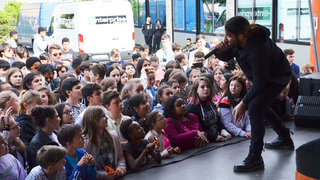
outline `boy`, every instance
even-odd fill
[[[14,51],[11,46],[11,45],[7,43],[3,43],[2,45],[1,43],[0,50],[0,55],[1,59],[5,60],[10,63],[10,67],[14,61],[15,62],[17,61],[13,60],[14,56],[13,58]]]
[[[62,40],[62,48],[63,46],[62,51],[63,53],[61,57],[63,59],[70,59],[68,60],[73,61],[75,57],[74,51],[73,50],[69,48],[70,42],[69,38],[65,37]]]
[[[84,146],[84,137],[82,136],[81,129],[78,125],[72,124],[67,124],[62,126],[61,126],[57,134],[58,139],[60,143],[66,150],[66,155],[63,159],[66,161],[65,166],[67,179],[75,179],[79,180],[81,179],[96,180],[96,171],[94,158],[89,154],[88,154],[82,149]]]
[[[133,65],[134,64],[136,68],[137,66],[137,64],[140,59],[141,59],[141,55],[138,53],[134,54],[132,56]]]
[[[208,50],[210,49],[206,48],[206,40],[204,35],[202,34],[200,34],[196,36],[196,43],[197,49],[191,52],[189,56],[189,67],[191,67],[195,61],[195,53],[201,51],[199,52],[204,52],[202,53],[206,54],[210,51]],[[206,59],[204,63],[205,67],[207,67],[208,62],[207,64]]]
[[[54,71],[53,67],[49,64],[41,64],[38,68],[38,72],[42,77],[42,82],[45,82],[45,86],[46,86],[52,91],[55,89],[52,89],[51,81],[54,79]]]
[[[0,60],[0,79],[2,82],[6,82],[6,74],[9,68],[10,68],[10,64],[6,61],[4,60]]]
[[[11,31],[10,34],[10,39],[9,39],[4,43],[7,43],[11,45],[13,49],[14,48],[17,48],[17,43],[16,42],[18,38],[18,34],[17,31]]]
[[[65,162],[64,158],[66,155],[66,150],[63,148],[58,146],[50,145],[44,145],[37,153],[37,155],[36,160],[39,165],[33,168],[27,177],[26,180],[50,180],[55,179],[57,180],[66,179],[66,172],[64,168]]]
[[[307,75],[314,73],[314,67],[311,63],[307,63],[303,65],[302,68],[302,76]]]
[[[40,66],[41,62],[39,58],[37,57],[29,57],[26,61],[26,67],[28,71],[27,74],[30,72],[34,72],[37,73],[38,71],[38,67]]]
[[[195,63],[192,64],[191,68],[188,68],[186,72],[186,76],[189,77],[189,75],[191,71],[191,70],[196,69],[201,71],[201,73],[208,73],[212,74],[212,72],[209,68],[205,67],[204,67],[206,60],[204,58],[204,53],[199,51],[197,51],[194,55],[194,59]]]
[[[154,160],[158,163],[161,163],[161,155],[160,153],[155,151],[154,148],[154,143],[149,143],[149,141],[144,139],[145,133],[142,127],[136,122],[131,119],[129,119],[125,121],[120,125],[120,131],[124,138],[128,140],[128,141],[123,147],[123,153],[126,159],[128,165],[133,171],[137,171],[139,167],[143,164],[147,162],[148,155],[150,154]]]
[[[141,59],[149,59],[148,55],[149,53],[149,46],[145,44],[142,44],[139,48],[139,52],[141,56]]]
[[[83,78],[82,77],[81,83],[83,86],[88,85],[86,84],[90,83],[89,68],[90,68],[92,64],[88,61],[82,61],[80,65],[79,64],[79,69],[81,74]]]
[[[79,103],[79,100],[82,99],[82,90],[81,92],[82,86],[79,80],[75,78],[69,78],[62,81],[61,88],[62,93],[66,98],[67,99],[66,102],[70,107],[73,115],[73,119],[76,120],[79,115],[86,109],[86,106],[84,105]]]
[[[123,110],[123,107],[122,100],[119,93],[116,91],[108,91],[103,94],[102,102],[104,107],[109,111],[108,116],[107,114],[108,120],[108,126],[107,128],[116,132],[119,138],[121,146],[123,146],[127,141],[122,135],[119,129],[121,123],[131,118],[122,114]]]
[[[79,68],[80,65],[83,60],[80,58],[75,58],[72,62],[72,66],[73,70],[77,73],[79,81],[80,80],[81,81],[83,77]]]
[[[49,54],[52,61],[51,63],[53,67],[55,67],[57,63],[61,63],[62,59],[62,57],[61,59],[62,53],[61,46],[57,44],[51,44],[48,49],[49,50]],[[68,65],[68,70],[73,70],[73,68],[69,66]]]
[[[84,86],[81,91],[82,91],[83,98],[87,101],[88,107],[93,106],[100,106],[102,105],[102,101],[101,99],[102,95],[102,91],[101,86],[95,83],[91,83]],[[81,127],[84,113],[86,112],[84,111],[76,118],[75,123]],[[106,112],[105,110],[105,112],[106,116],[109,112]]]
[[[37,57],[39,57],[40,54],[44,52],[45,52],[45,50],[48,45],[49,38],[50,37],[46,36],[46,29],[43,27],[38,27],[38,35],[37,33],[34,37],[33,48],[34,55],[32,56]]]
[[[122,59],[121,61],[120,51],[118,49],[114,48],[111,50],[110,56],[110,60],[106,65],[106,69],[112,65],[112,64],[117,63],[119,63],[121,66],[125,63]]]
[[[174,54],[174,58],[175,57],[180,54],[181,54],[181,50],[182,46],[178,43],[174,42],[173,44],[172,42],[172,50]]]
[[[106,71],[105,67],[101,64],[96,64],[92,66],[89,69],[89,75],[91,83],[96,83],[101,86],[101,83],[104,78],[104,77],[106,73]]]
[[[300,69],[298,65],[294,63],[293,64],[295,57],[295,51],[292,49],[285,49],[284,52],[284,54],[289,62],[290,65],[292,69],[292,73],[293,71],[297,76],[297,78],[300,78]]]
[[[172,51],[171,43],[171,39],[169,35],[168,34],[164,34],[161,39],[161,40],[163,47],[163,48],[157,51],[156,55],[159,59],[160,64],[163,70],[164,68],[165,70],[165,66],[168,61],[173,60],[174,60],[174,53]]]
[[[46,52],[43,53],[39,55],[39,59],[40,59],[42,64],[51,64],[52,62],[50,55]]]

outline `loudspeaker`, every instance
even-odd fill
[[[320,97],[318,96],[299,96],[298,98],[294,112],[294,117],[295,125],[298,127],[313,127],[320,128]]]
[[[316,73],[314,73],[309,75],[303,76],[300,77],[300,95],[309,96],[320,96],[320,72]]]

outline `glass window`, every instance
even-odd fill
[[[265,0],[263,1],[259,0],[255,0],[255,23],[259,24],[266,27],[267,28],[272,32],[272,0]]]
[[[186,31],[194,31],[195,33],[196,29],[196,1],[194,0],[184,0],[186,1],[185,4],[185,8],[187,12],[185,14],[185,23]]]
[[[174,0],[174,29],[184,30],[185,25],[184,14],[184,0]]]
[[[238,0],[238,7],[237,12],[238,14],[236,15],[241,16],[245,17],[250,23],[253,19],[252,17],[252,13],[253,1],[251,0],[252,1],[248,0]]]
[[[149,15],[151,18],[151,23],[156,24],[156,21],[158,18],[157,14],[158,10],[157,11],[158,7],[158,1],[149,1]]]
[[[201,27],[201,32],[208,33],[212,33],[213,15],[213,7],[212,0],[203,0],[202,6],[200,7],[201,19],[201,26],[203,23],[203,30]]]
[[[133,13],[134,23],[136,25],[138,25],[138,4],[137,0],[131,0],[132,9]]]
[[[224,25],[227,19],[226,6],[226,0],[215,0],[213,6],[213,14],[211,15],[214,23],[213,26],[215,34],[216,33],[224,33]]]
[[[138,16],[139,22],[138,20],[138,25],[140,26],[144,25],[142,24],[145,23],[146,19],[146,15],[145,8],[146,10],[145,5],[145,0],[138,0]]]
[[[277,39],[284,40],[292,41],[296,41],[297,37],[297,15],[298,13],[297,0],[279,0],[278,3],[278,10],[277,29]]]
[[[299,40],[308,41],[310,41],[311,33],[310,17],[309,14],[308,1],[306,0],[301,0],[300,11],[299,18],[300,18],[299,22],[300,20],[299,36]]]
[[[163,27],[166,27],[166,0],[158,0],[158,18],[161,22]]]

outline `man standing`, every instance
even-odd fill
[[[233,112],[235,115],[235,122],[243,121],[247,109],[250,117],[250,123],[252,128],[251,133],[252,137],[248,156],[242,163],[234,165],[233,170],[237,172],[246,172],[264,168],[264,163],[261,155],[263,148],[284,149],[294,149],[294,145],[290,135],[290,130],[283,125],[280,118],[270,107],[277,97],[290,81],[292,75],[292,71],[289,63],[281,49],[270,39],[270,31],[266,28],[257,24],[251,24],[244,17],[236,16],[225,22],[225,37],[216,47],[221,50],[218,51],[217,58],[221,60],[227,61],[235,57],[245,75],[253,84],[245,96],[234,108]],[[268,123],[278,135],[278,138],[271,142],[267,142],[264,144],[263,140],[265,132],[264,120],[266,120]]]
[[[70,42],[69,38],[65,37],[62,40],[62,48],[63,46],[62,50],[63,54],[61,57],[63,59],[68,59],[72,62],[73,61],[75,57],[74,52],[73,50],[69,48]]]
[[[6,43],[10,44],[12,48],[16,48],[17,46],[16,40],[18,39],[18,35],[17,31],[11,31],[10,34],[10,39],[9,39],[4,43]]]
[[[154,27],[152,23],[151,22],[151,17],[148,16],[146,19],[146,22],[143,24],[142,29],[142,33],[143,33],[145,38],[145,42],[149,47],[149,55],[153,54],[152,53],[152,39],[154,30],[153,27]]]
[[[47,36],[46,35],[46,29],[43,27],[39,27],[38,30],[38,35],[37,33],[34,37],[33,48],[34,55],[33,56],[37,57],[44,52],[45,52],[45,50],[48,44],[49,37]]]

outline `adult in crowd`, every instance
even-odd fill
[[[152,38],[154,31],[154,26],[151,22],[151,18],[149,15],[146,19],[146,21],[142,26],[142,32],[144,36],[145,40],[145,42],[149,47],[150,51],[149,52],[150,55],[152,52]]]

